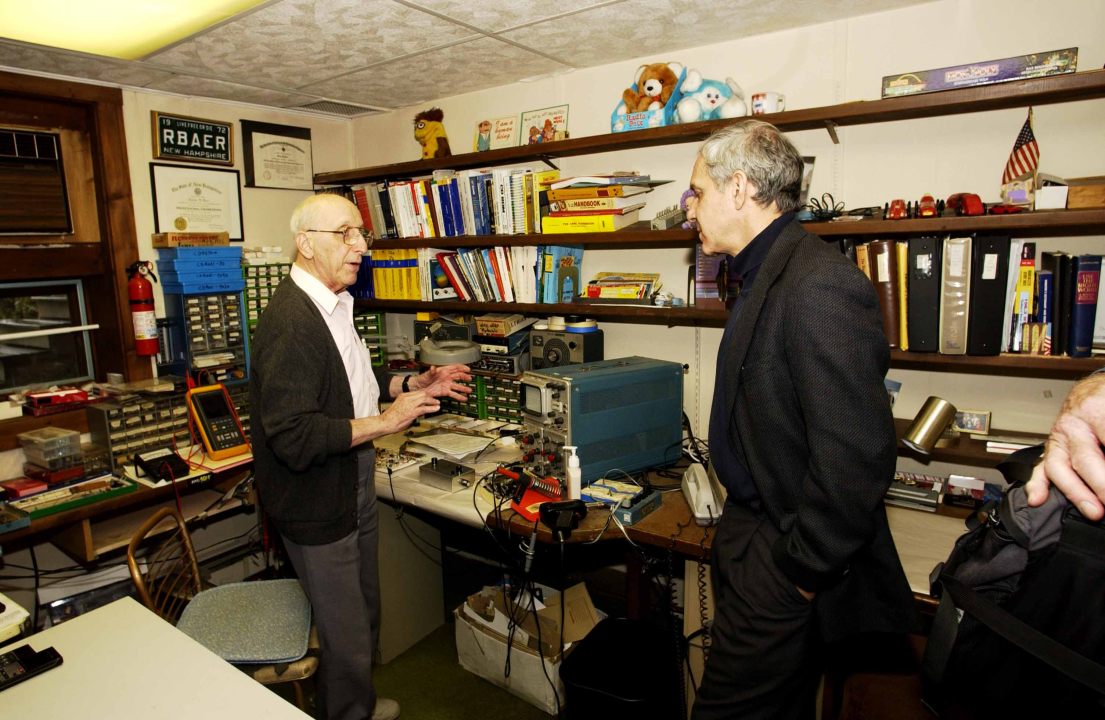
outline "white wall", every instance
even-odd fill
[[[151,135],[151,110],[234,123],[234,169],[240,172],[244,247],[280,245],[290,255],[292,240],[288,224],[293,208],[311,192],[277,189],[246,188],[240,119],[311,128],[314,171],[319,173],[349,167],[351,152],[351,123],[344,119],[333,119],[294,112],[166,94],[123,90],[124,119],[139,251],[141,260],[157,261],[157,254],[150,243],[154,230],[154,217],[149,162],[161,162],[198,168],[207,166],[154,159]],[[160,284],[154,283],[157,316],[163,316],[164,308]]]
[[[609,116],[639,63],[677,60],[713,78],[735,77],[747,95],[769,89],[786,94],[789,110],[880,98],[881,76],[1078,46],[1080,71],[1101,67],[1105,58],[1105,5],[1097,0],[1070,0],[1042,5],[1025,0],[946,0],[925,5],[602,66],[530,84],[519,84],[439,100],[454,147],[466,152],[477,120],[558,104],[569,103],[569,130],[572,138],[608,133]],[[961,191],[978,192],[985,201],[997,201],[1001,171],[1027,113],[1021,109],[839,129],[841,144],[834,147],[825,131],[790,133],[802,154],[817,156],[811,196],[829,191],[852,207],[879,205],[895,197],[916,198],[927,191],[940,198]],[[904,382],[894,413],[910,418],[930,394],[938,394],[962,408],[992,410],[994,428],[1046,432],[1072,382],[891,369],[889,377]],[[685,407],[700,434],[706,431],[721,330],[605,322],[607,358],[638,354],[692,364],[685,388]],[[1102,174],[1102,99],[1035,108],[1034,122],[1045,172],[1071,177]],[[561,159],[562,175],[633,169],[676,181],[650,194],[642,218],[676,202],[689,180],[697,146],[689,144]],[[411,120],[421,106],[353,120],[353,167],[418,159],[420,150],[412,135]],[[685,297],[687,272],[694,255],[689,250],[658,249],[642,252],[587,250],[584,275],[606,270],[660,271],[666,288]],[[1100,237],[1039,239],[1037,251],[1105,252],[1105,239]],[[956,469],[934,462],[926,471],[945,474]],[[917,462],[901,460],[902,469],[925,471]],[[696,339],[702,361],[696,364]]]

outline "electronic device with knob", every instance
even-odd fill
[[[584,333],[550,330],[530,330],[531,368],[537,370],[574,364],[601,361],[604,355],[604,339],[602,329]]]
[[[674,462],[680,458],[682,434],[683,369],[681,364],[639,357],[593,362],[524,373],[520,385],[523,416],[523,431],[519,438],[524,466],[536,475],[566,480],[568,459],[565,446],[578,447],[582,483],[587,484],[614,469],[629,472]]]

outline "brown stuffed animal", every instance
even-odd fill
[[[675,89],[683,69],[680,63],[654,63],[640,66],[635,75],[635,81],[638,91],[626,88],[622,97],[625,104],[625,113],[641,112],[659,109],[665,106]]]

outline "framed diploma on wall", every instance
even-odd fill
[[[243,232],[239,171],[235,170],[204,168],[156,163],[150,163],[150,169],[154,211],[155,233],[176,231],[181,232],[228,232],[232,242],[244,241]]]
[[[313,162],[310,128],[305,128],[244,120],[241,121],[245,167],[245,187],[313,191]]]

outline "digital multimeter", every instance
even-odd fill
[[[225,388],[221,383],[192,389],[186,393],[191,413],[199,429],[201,438],[209,456],[213,459],[218,460],[246,453],[249,448],[235,411]]]

